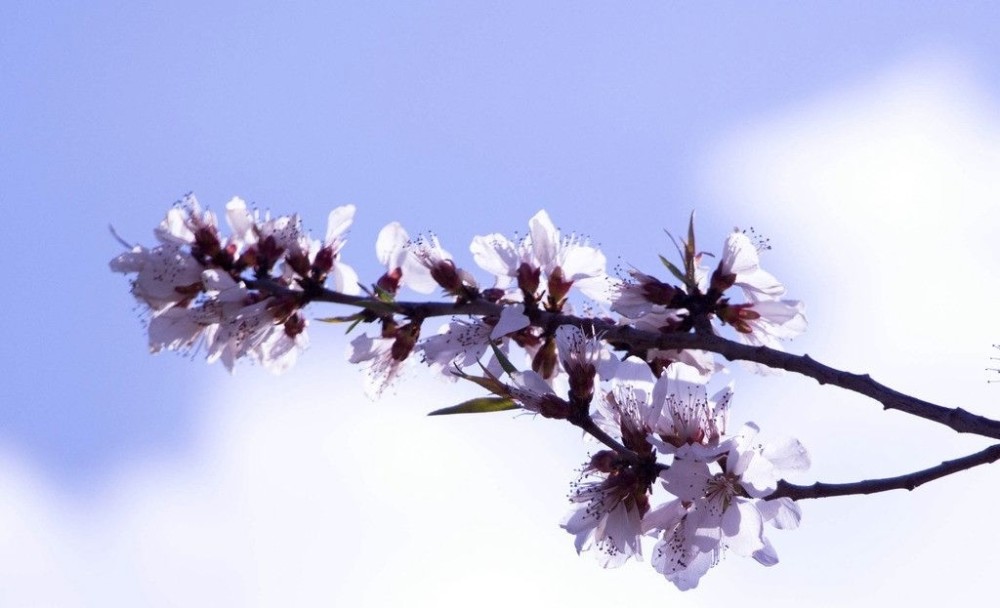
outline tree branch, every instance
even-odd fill
[[[780,480],[776,491],[767,497],[767,499],[786,497],[795,500],[875,493],[893,490],[904,489],[911,491],[923,484],[983,464],[990,464],[1000,459],[1000,444],[995,444],[975,454],[944,462],[939,465],[923,470],[895,477],[837,484],[819,482],[806,486],[796,485]]]
[[[811,377],[819,383],[833,385],[871,398],[881,403],[885,409],[893,409],[938,423],[961,433],[975,434],[1000,440],[1000,421],[980,416],[960,408],[948,408],[901,393],[874,380],[867,374],[857,374],[836,369],[821,363],[806,355],[797,355],[761,346],[750,346],[709,333],[668,333],[639,330],[629,325],[620,325],[607,318],[585,318],[533,309],[526,312],[533,324],[549,329],[566,324],[577,326],[587,333],[600,336],[609,342],[628,345],[632,350],[643,351],[651,348],[669,350],[677,349],[704,350],[719,354],[727,359],[749,361]],[[432,317],[461,315],[498,316],[503,306],[482,299],[466,303],[442,302],[380,302],[366,296],[353,296],[325,289],[311,298],[314,300],[370,308],[376,303],[378,308],[409,317],[424,319]],[[300,293],[267,280],[246,282],[253,286],[276,293]]]
[[[856,374],[836,369],[821,363],[806,355],[797,355],[760,346],[749,346],[711,334],[679,333],[658,333],[639,330],[627,325],[614,325],[607,321],[566,316],[561,316],[558,323],[569,323],[589,332],[591,327],[607,341],[627,344],[640,350],[652,348],[663,349],[690,349],[714,352],[730,360],[744,360],[800,374],[814,379],[821,384],[829,384],[867,396],[881,403],[885,409],[894,409],[944,425],[958,432],[975,434],[1000,440],[1000,421],[977,415],[960,408],[948,408],[901,393],[874,380],[867,374]],[[542,313],[543,317],[552,313]]]

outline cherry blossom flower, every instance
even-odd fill
[[[605,272],[606,260],[602,252],[575,235],[563,236],[555,227],[545,210],[541,210],[529,220],[530,241],[536,262],[547,277],[550,291],[560,291],[563,295],[570,285],[574,285],[590,298],[604,301],[608,300],[609,282]],[[563,291],[555,286],[559,281],[565,284]]]
[[[593,394],[595,377],[599,376],[603,379],[612,379],[619,362],[606,347],[602,340],[586,336],[580,328],[569,325],[563,325],[556,329],[555,336],[561,369],[568,375],[570,395],[582,402],[589,403]]]
[[[652,405],[649,422],[653,436],[651,440],[660,452],[667,454],[680,453],[703,460],[715,458],[720,452],[719,447],[725,434],[729,403],[733,395],[732,384],[727,385],[709,398],[707,391],[707,379],[698,368],[680,362],[671,364],[657,380],[652,393]]]
[[[596,401],[592,417],[595,423],[612,437],[630,449],[644,453],[651,453],[652,447],[646,439],[652,430],[651,420],[655,420],[651,399],[656,380],[647,364],[634,357],[630,357],[618,363],[612,376],[608,378],[608,390],[604,391],[603,398]]]
[[[803,302],[786,300],[763,300],[740,308],[739,318],[736,324],[738,339],[753,346],[767,346],[771,348],[782,349],[779,341],[796,337],[805,331],[807,325]]]
[[[161,244],[153,249],[129,245],[118,239],[131,250],[111,260],[112,271],[137,274],[132,284],[133,294],[153,313],[149,325],[150,351],[171,350],[188,351],[204,347],[209,363],[220,359],[231,372],[237,359],[248,358],[277,373],[286,370],[308,344],[307,321],[300,311],[305,301],[296,293],[310,280],[315,288],[331,277],[338,291],[357,293],[357,277],[349,266],[338,262],[343,236],[353,219],[355,208],[350,205],[336,208],[329,214],[326,238],[322,243],[308,237],[296,215],[261,219],[258,212],[249,212],[243,199],[233,198],[226,206],[226,217],[234,234],[224,238],[219,232],[217,216],[201,207],[194,195],[187,196],[170,209],[154,233]],[[248,288],[239,275],[252,270],[254,282],[265,276],[290,292],[280,293]],[[271,269],[282,263],[279,277],[270,277]]]
[[[462,295],[467,287],[474,290],[476,284],[474,278],[467,272],[456,267],[450,254],[441,245],[436,236],[422,236],[413,241],[399,222],[391,222],[380,231],[376,244],[376,253],[379,260],[386,268],[386,272],[379,281],[378,286],[390,293],[394,293],[404,285],[420,293],[429,294],[440,287],[455,295]]]
[[[727,236],[717,273],[720,281],[741,287],[747,300],[755,302],[761,299],[775,299],[785,293],[785,288],[775,277],[761,268],[758,248],[744,232],[736,229]]]
[[[536,266],[532,256],[532,252],[529,241],[523,240],[516,244],[500,233],[487,235],[474,237],[470,246],[470,250],[476,263],[484,270],[494,275],[496,280],[495,287],[499,289],[507,289],[518,277],[518,271],[524,265],[530,269]]]
[[[437,236],[422,236],[406,245],[406,256],[404,260],[404,276],[409,277],[409,287],[421,293],[431,293],[439,287],[448,293],[459,297],[470,296],[478,292],[476,280],[470,273],[456,266],[450,253],[442,248]]]
[[[698,579],[728,551],[756,559],[765,566],[777,563],[776,553],[764,537],[763,526],[765,519],[774,523],[776,527],[792,528],[798,525],[799,510],[788,501],[773,502],[759,500],[774,492],[778,481],[785,473],[808,468],[810,458],[798,441],[790,439],[765,444],[756,440],[758,428],[750,422],[738,434],[727,441],[723,470],[713,474],[708,462],[678,454],[668,470],[661,474],[664,488],[679,499],[682,510],[674,504],[654,514],[645,524],[647,529],[663,529],[662,537],[654,549],[653,566],[682,589],[696,586]]]
[[[706,254],[694,249],[693,223],[688,241],[677,246],[683,260],[683,270],[663,258],[664,263],[681,285],[672,285],[636,270],[630,271],[631,278],[615,287],[611,309],[625,317],[624,321],[638,329],[651,332],[666,332],[715,331],[711,324],[712,318],[734,328],[740,341],[753,345],[781,349],[780,341],[790,339],[802,333],[806,327],[804,305],[799,301],[779,299],[785,292],[784,286],[772,275],[761,268],[758,247],[746,233],[736,230],[727,236],[720,261],[714,273],[703,264]],[[722,368],[709,353],[666,349],[648,349],[646,359],[654,365],[679,361],[695,366],[706,376]],[[729,290],[735,286],[740,288],[744,301],[732,301]],[[774,373],[768,368],[758,364],[746,364],[757,373]]]
[[[475,237],[470,247],[476,262],[479,266],[496,277],[496,288],[506,289],[516,279],[521,292],[533,298],[538,289],[544,286],[553,303],[561,303],[571,287],[575,286],[588,297],[600,301],[609,301],[611,284],[605,270],[606,261],[603,253],[575,235],[563,236],[553,225],[547,213],[543,209],[530,219],[528,237],[515,244],[499,233]]]
[[[578,552],[592,550],[601,566],[607,568],[618,567],[632,557],[641,558],[641,522],[643,514],[649,509],[648,494],[650,482],[639,468],[622,464],[614,452],[606,450],[594,454],[589,465],[585,467],[579,480],[573,484],[569,499],[578,506],[570,512],[560,526],[576,537],[575,545]]]
[[[357,294],[360,290],[357,276],[353,269],[339,260],[339,255],[346,241],[342,238],[352,223],[356,210],[352,204],[334,208],[329,214],[326,235],[322,242],[312,238],[303,230],[300,218],[296,215],[280,217],[258,225],[263,248],[275,247],[279,252],[284,251],[283,280],[294,288],[296,284],[295,277],[309,278],[323,282],[329,277],[333,280],[333,290],[344,293]]]
[[[392,346],[395,342],[395,338],[374,337],[362,334],[351,341],[349,349],[349,362],[356,364],[365,364],[364,385],[365,393],[372,399],[379,397],[400,375],[405,359],[396,359],[392,354]]]
[[[570,500],[576,504],[560,525],[576,537],[576,551],[592,550],[602,567],[617,567],[632,557],[641,558],[641,522],[649,507],[649,495],[656,473],[653,449],[647,438],[650,433],[651,408],[649,399],[654,385],[653,377],[647,365],[633,358],[621,363],[610,381],[610,389],[598,403],[593,419],[607,434],[638,457],[638,461],[626,459],[609,450],[598,451],[583,469],[580,478],[572,485]]]
[[[511,334],[528,327],[530,323],[528,318],[523,314],[523,304],[512,304],[504,307],[499,317],[487,318],[456,319],[441,328],[437,335],[425,339],[417,347],[423,358],[424,362],[450,380],[457,379],[456,372],[481,363],[489,350],[491,341],[507,356],[510,352]],[[490,353],[485,369],[495,376],[502,375],[502,369],[498,360]]]
[[[313,239],[303,227],[300,217],[296,214],[272,218],[268,213],[262,217],[258,211],[250,212],[242,199],[235,197],[226,205],[226,215],[233,232],[228,245],[239,250],[260,271],[268,272],[280,262],[281,266],[280,281],[291,289],[298,289],[297,278],[307,278],[323,283],[328,279],[332,280],[334,290],[342,293],[359,294],[358,278],[353,269],[340,260],[340,253],[346,242],[343,238],[353,221],[356,210],[355,205],[346,205],[335,208],[328,216],[326,235],[323,241]]]
[[[420,326],[416,323],[409,323],[400,327],[389,321],[384,320],[381,334],[377,336],[360,335],[351,341],[349,349],[349,362],[363,365],[365,373],[364,381],[366,394],[373,399],[379,397],[385,389],[398,379],[419,337]]]
[[[186,351],[203,345],[209,364],[220,359],[231,373],[238,359],[251,358],[273,372],[282,372],[293,363],[298,351],[306,347],[305,320],[297,313],[291,313],[280,319],[277,313],[282,308],[277,298],[261,298],[237,282],[227,273],[212,269],[202,272],[206,294],[192,307],[172,307],[153,317],[149,327],[150,350],[155,353],[162,349]]]
[[[667,502],[650,511],[643,519],[641,525],[643,532],[663,536],[652,550],[650,562],[654,569],[674,584],[682,592],[696,587],[704,574],[719,561],[719,556],[710,538],[703,539],[697,536],[697,526],[694,522],[696,506],[692,503],[676,499]]]
[[[424,361],[434,370],[451,380],[458,378],[455,372],[475,365],[480,362],[488,350],[491,338],[491,333],[494,328],[481,318],[473,318],[469,320],[457,319],[441,327],[438,334],[424,339],[417,347]],[[486,365],[486,369],[496,376],[503,372],[497,362],[491,359],[490,364]]]
[[[440,287],[433,276],[434,270],[442,266],[449,266],[454,270],[451,254],[444,250],[436,236],[431,235],[427,237],[422,236],[415,240],[408,241],[404,249],[403,269],[404,275],[408,280],[408,286],[419,293],[430,294]]]
[[[704,379],[696,369],[679,363],[672,364],[660,378],[655,378],[647,365],[633,357],[620,363],[603,401],[598,402],[593,419],[607,434],[640,457],[652,458],[654,445],[669,453],[676,453],[681,446],[684,452],[712,460],[726,449],[718,447],[725,430],[726,409],[732,392],[728,386],[709,401],[705,388]],[[658,468],[627,462],[616,456],[605,455],[602,459],[594,458],[575,487],[570,499],[581,504],[564,520],[563,527],[577,536],[577,549],[595,548],[600,563],[606,567],[619,565],[632,556],[640,556],[640,536],[651,529],[669,525],[673,529],[686,511],[679,502],[650,511],[650,488]],[[664,523],[665,512],[675,513],[674,521]]]
[[[150,249],[137,245],[116,257],[109,263],[112,271],[128,274],[135,273],[136,277],[132,282],[131,290],[134,297],[146,305],[155,315],[170,307],[182,302],[189,301],[202,290],[201,279],[202,266],[186,252],[176,245],[163,245]]]
[[[565,419],[571,415],[572,409],[570,403],[558,396],[548,382],[540,375],[532,370],[528,370],[510,374],[511,382],[504,390],[506,394],[528,410],[548,418]]]
[[[388,293],[395,294],[402,285],[403,277],[403,265],[406,254],[405,247],[409,240],[409,235],[399,222],[391,222],[381,229],[376,240],[376,256],[380,263],[385,267],[386,271],[376,284],[378,288]]]
[[[630,319],[635,320],[653,312],[662,314],[669,311],[675,311],[675,315],[681,313],[675,309],[671,309],[671,305],[679,293],[684,293],[681,288],[665,283],[652,276],[633,269],[629,271],[630,279],[617,284],[612,297],[611,310],[620,314]]]
[[[340,253],[346,243],[344,236],[353,222],[356,209],[354,205],[345,205],[334,209],[329,215],[326,234],[321,248],[314,257],[313,267],[315,271],[322,269],[327,255],[334,260],[332,268],[329,272],[329,277],[333,282],[333,289],[339,292],[354,295],[360,294],[360,286],[357,274],[352,267],[340,261]]]
[[[779,299],[785,292],[784,286],[772,275],[761,268],[758,249],[744,231],[735,230],[727,236],[721,261],[711,280],[711,288],[721,294],[733,286],[740,287],[747,303],[733,304],[726,299],[722,301],[718,314],[721,320],[736,329],[738,339],[747,344],[782,350],[780,341],[794,338],[805,331],[807,324],[804,311],[804,305],[801,301]],[[770,373],[766,367],[752,363],[751,368],[758,373]]]
[[[286,311],[279,298],[264,298],[246,289],[244,285],[235,281],[226,273],[207,269],[203,274],[210,299],[189,310],[189,315],[194,322],[205,327],[204,335],[207,346],[207,359],[209,363],[219,360],[232,372],[236,361],[242,358],[249,358],[258,362],[268,370],[277,373],[287,370],[295,361],[299,352],[308,346],[305,319],[295,311]]]
[[[193,245],[200,239],[210,236],[218,237],[218,222],[216,216],[210,211],[203,211],[196,197],[192,194],[187,194],[170,209],[165,218],[154,231],[155,236],[163,243],[177,246],[188,245]]]
[[[749,304],[729,305],[720,309],[720,317],[736,329],[736,337],[738,341],[751,346],[763,346],[777,350],[784,350],[781,341],[794,338],[802,334],[807,326],[803,303],[799,301],[783,300],[762,300]],[[778,375],[781,371],[756,363],[743,361],[742,365],[753,372],[763,375]]]

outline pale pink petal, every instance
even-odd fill
[[[186,308],[171,307],[150,320],[148,331],[150,352],[155,353],[162,349],[173,350],[180,350],[191,346],[206,327],[196,322],[191,310]]]
[[[497,277],[497,283],[499,287],[505,287],[516,273],[521,261],[521,255],[516,245],[500,234],[494,234],[474,237],[470,246],[470,250],[476,263],[484,270]]]
[[[530,320],[524,314],[524,304],[515,304],[506,306],[502,310],[499,320],[493,329],[490,334],[490,339],[495,340],[514,332],[518,331],[530,325]]]
[[[403,258],[405,254],[404,248],[409,239],[408,234],[399,222],[392,222],[381,229],[376,239],[376,256],[380,263],[390,271],[401,267]]]
[[[777,554],[769,540],[765,537],[763,539],[764,547],[751,555],[757,562],[764,566],[769,567],[777,564],[779,561]]]
[[[673,495],[682,500],[694,500],[705,496],[706,486],[711,476],[707,463],[691,460],[675,459],[669,469],[660,474],[665,489]]]
[[[593,247],[583,245],[569,244],[565,249],[565,254],[559,262],[563,272],[565,280],[574,281],[581,281],[588,278],[598,277],[605,274],[606,258],[601,251]],[[610,291],[610,285],[604,288]]]
[[[800,471],[808,469],[811,463],[807,450],[798,440],[788,437],[784,437],[767,442],[763,447],[762,456],[781,472]]]
[[[328,220],[328,225],[324,244],[331,245],[336,241],[342,240],[341,238],[348,229],[352,223],[356,212],[356,207],[353,205],[345,205],[336,208],[329,213]]]
[[[724,541],[727,548],[742,556],[747,557],[764,548],[763,531],[763,521],[759,512],[751,501],[739,498],[735,498],[730,506],[724,512],[721,523],[721,528],[725,537]]]
[[[360,295],[360,281],[358,275],[351,266],[339,262],[335,264],[330,276],[333,281],[333,287],[335,291],[350,295]]]
[[[779,529],[789,530],[798,528],[801,520],[801,510],[797,503],[787,497],[782,497],[777,499],[757,501],[756,505],[764,521]]]
[[[251,243],[256,242],[256,235],[254,231],[255,221],[253,215],[249,212],[245,201],[238,197],[233,197],[226,205],[226,217],[234,236],[239,242],[246,243]]]
[[[559,248],[559,234],[545,210],[541,210],[529,220],[529,231],[532,249],[539,266],[547,273],[551,273],[555,266],[559,264],[558,256]]]

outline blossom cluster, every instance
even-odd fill
[[[129,250],[111,260],[111,270],[134,275],[131,292],[150,312],[148,328],[150,351],[205,349],[209,363],[219,359],[232,371],[237,359],[245,358],[257,361],[272,371],[282,372],[295,363],[299,351],[307,347],[306,319],[301,312],[311,292],[321,288],[329,277],[337,291],[357,293],[357,276],[350,267],[338,262],[344,234],[354,219],[354,206],[339,207],[330,213],[326,238],[321,242],[311,238],[304,230],[297,215],[272,218],[249,211],[243,199],[233,198],[226,206],[226,218],[233,233],[225,238],[220,234],[217,215],[202,208],[194,195],[187,195],[172,208],[154,232],[159,244],[151,248],[120,242]]]
[[[473,237],[469,250],[475,264],[492,279],[483,287],[472,272],[460,266],[435,235],[412,236],[396,221],[385,226],[376,237],[375,254],[385,271],[367,285],[340,258],[356,208],[344,205],[330,213],[325,239],[312,239],[296,215],[275,217],[252,210],[238,197],[225,205],[230,234],[222,234],[217,217],[189,194],[171,208],[154,233],[159,244],[151,248],[121,242],[128,250],[111,260],[111,270],[131,275],[131,292],[148,313],[149,350],[205,351],[208,362],[221,360],[231,371],[239,358],[254,361],[273,371],[285,371],[308,344],[306,305],[322,302],[351,306],[351,314],[324,319],[368,327],[351,341],[347,359],[363,368],[366,391],[376,397],[417,360],[448,381],[465,380],[481,386],[489,395],[433,413],[469,413],[518,409],[575,425],[601,444],[589,457],[569,495],[573,508],[561,526],[575,536],[577,551],[593,551],[601,565],[611,568],[643,555],[643,542],[649,542],[651,566],[681,589],[691,588],[727,552],[752,557],[766,566],[777,563],[777,555],[764,533],[766,524],[782,530],[798,526],[800,508],[788,498],[770,498],[785,474],[808,467],[806,450],[794,439],[762,443],[752,422],[729,434],[727,424],[732,382],[708,397],[708,387],[726,369],[710,353],[689,349],[659,348],[607,337],[623,326],[652,337],[691,333],[715,334],[728,327],[744,343],[774,348],[806,329],[803,303],[785,299],[785,287],[759,266],[762,245],[740,229],[727,235],[716,267],[705,265],[710,256],[695,247],[693,216],[686,239],[676,243],[681,263],[661,259],[671,278],[666,280],[632,269],[625,278],[607,275],[605,255],[585,238],[561,233],[543,210],[530,219],[526,236],[512,240],[498,233]],[[439,290],[448,300],[437,307],[398,299],[403,288],[426,295]],[[453,316],[430,336],[423,329],[431,316]],[[585,310],[598,313],[575,315],[580,299],[593,302]]]
[[[787,498],[767,499],[785,473],[806,469],[810,460],[798,440],[759,441],[757,426],[749,422],[731,436],[726,429],[728,409],[733,393],[731,384],[708,397],[706,378],[695,368],[684,363],[674,363],[657,379],[643,363],[628,359],[622,365],[597,407],[597,420],[604,430],[629,451],[601,450],[592,456],[570,496],[577,505],[563,523],[565,529],[576,536],[577,550],[593,549],[601,565],[612,568],[642,554],[641,542],[645,536],[656,539],[651,554],[652,567],[682,590],[696,587],[701,576],[728,551],[753,558],[769,567],[779,560],[765,533],[765,522],[783,530],[797,527],[801,515],[798,506]],[[650,505],[656,490],[663,490],[665,500],[655,508]]]

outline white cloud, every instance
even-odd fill
[[[775,247],[764,259],[796,297],[806,301],[810,318],[809,335],[790,348],[851,371],[867,372],[889,385],[928,400],[997,417],[997,386],[985,384],[990,344],[1000,341],[1000,322],[992,311],[1000,297],[995,268],[1000,256],[1000,125],[998,103],[977,86],[974,73],[953,57],[920,56],[848,88],[827,94],[752,122],[718,143],[702,177],[706,195],[731,211],[735,222],[750,223],[770,236]],[[1000,497],[994,470],[986,468],[936,482],[916,492],[805,505],[807,525],[791,542],[811,542],[815,553],[830,551],[832,556],[797,555],[795,568],[807,561],[865,593],[865,605],[963,597],[980,598],[988,589],[982,563],[992,563],[1000,533],[974,505],[995,503]],[[813,476],[826,481],[846,481],[904,473],[983,448],[988,442],[880,409],[879,404],[809,382],[787,379],[783,382],[744,383],[744,396],[769,405],[749,415],[800,436],[813,453]],[[842,552],[844,564],[830,559]]]
[[[294,373],[278,379],[252,368],[231,378],[209,367],[202,372],[218,387],[205,403],[207,414],[199,449],[183,458],[135,463],[110,484],[108,493],[84,503],[55,493],[11,453],[0,454],[0,532],[0,606],[386,606],[393,605],[490,606],[542,603],[556,605],[586,596],[612,601],[622,583],[667,595],[676,594],[647,567],[613,574],[591,585],[598,566],[575,555],[571,537],[556,525],[567,507],[568,482],[586,454],[577,431],[546,421],[501,414],[481,417],[427,418],[426,411],[461,401],[470,391],[458,385],[413,379],[398,395],[373,404],[362,395],[360,376],[342,362],[342,343],[315,348]]]
[[[944,358],[976,372],[976,383],[981,383],[984,357],[991,342],[1000,338],[1000,322],[986,310],[1000,292],[993,272],[1000,253],[996,231],[1000,225],[1000,122],[997,103],[976,86],[973,74],[955,59],[919,57],[848,89],[832,93],[750,125],[719,144],[703,180],[708,196],[733,210],[733,216],[762,225],[777,247],[767,259],[784,273],[796,273],[798,296],[809,293],[812,341],[854,365],[897,367],[919,366],[936,370]],[[940,358],[942,347],[959,351]],[[862,353],[855,345],[867,343]]]

